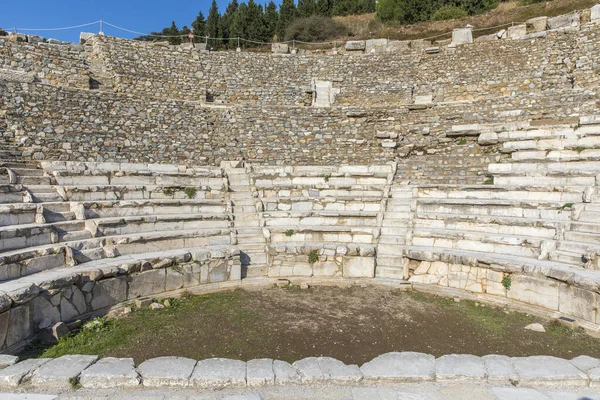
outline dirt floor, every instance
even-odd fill
[[[106,356],[133,357],[137,363],[153,357],[172,355],[201,359],[213,357],[225,357],[245,360],[265,357],[293,361],[309,356],[331,356],[348,363],[361,364],[383,353],[393,351],[419,351],[439,356],[452,353],[467,353],[481,355],[497,353],[511,356],[548,355],[570,358],[584,354],[600,358],[600,340],[541,319],[468,301],[459,301],[413,292],[408,292],[376,287],[315,287],[307,290],[297,288],[248,291],[244,290],[191,297],[184,300],[171,300],[172,306],[161,310],[141,310],[118,319],[110,320],[98,331],[87,330],[62,340],[59,344],[48,349],[33,345],[23,355],[52,357],[78,353]],[[525,330],[525,326],[533,322],[542,322],[546,327],[546,334]]]

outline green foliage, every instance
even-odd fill
[[[534,4],[539,3],[546,2],[546,0],[519,0],[519,6],[525,6]]]
[[[509,291],[511,288],[512,284],[512,280],[510,275],[505,275],[502,280],[501,283],[506,290]]]
[[[206,26],[205,31],[208,38],[221,38],[221,17],[219,13],[217,4],[215,0],[213,0],[206,22]],[[209,39],[208,44],[213,48],[217,47],[221,45],[220,41],[215,40],[211,41]]]
[[[468,13],[464,10],[462,8],[450,5],[447,5],[442,7],[435,12],[433,16],[433,20],[438,21],[446,20],[459,19],[467,17]]]
[[[297,7],[300,18],[304,18],[309,17],[315,14],[316,10],[316,5],[315,0],[297,0]]]
[[[173,196],[175,192],[175,188],[171,187],[164,187],[162,190],[163,194],[166,196]]]
[[[578,153],[580,153],[585,150],[586,150],[586,148],[582,146],[577,146],[579,147],[575,147],[572,149]]]
[[[206,36],[206,23],[205,19],[204,14],[200,11],[196,19],[192,23],[193,30],[193,34],[196,36],[195,39],[197,41],[202,40],[203,37]]]
[[[290,237],[294,235],[295,233],[295,231],[291,229],[284,231],[284,235],[287,237]]]
[[[467,140],[465,138],[461,138],[457,143],[459,145],[465,145],[467,144]]]
[[[285,32],[287,27],[292,24],[297,17],[298,16],[298,12],[295,5],[294,0],[282,0],[279,10],[279,21],[277,31],[278,37],[283,38],[285,37]]]
[[[195,197],[197,190],[197,189],[192,187],[188,187],[184,189],[184,193],[188,196],[187,197],[191,199]]]
[[[482,183],[485,185],[493,185],[494,183],[494,177],[489,177]]]
[[[302,18],[295,21],[286,29],[286,39],[289,40],[295,39],[300,41],[311,42],[323,41],[348,34],[347,28],[339,22],[327,17],[313,15],[308,18]]]
[[[499,4],[499,0],[433,0],[429,1],[419,0],[380,0],[377,4],[377,16],[381,21],[388,22],[394,22],[404,24],[411,24],[419,22],[431,20],[440,9],[449,7],[458,8],[464,11],[469,15],[479,14],[494,8]],[[448,14],[445,10],[440,14]]]
[[[309,254],[308,261],[311,265],[312,264],[316,263],[319,259],[319,255],[317,250],[312,250]]]
[[[98,317],[96,318],[91,320],[83,324],[82,329],[83,331],[98,332],[108,329],[109,325],[109,324],[108,320],[104,317]]]
[[[376,8],[376,1],[372,0],[334,0],[332,8],[332,15],[336,16],[340,16],[369,13],[375,12]]]

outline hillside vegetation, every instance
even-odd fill
[[[507,26],[514,22],[523,22],[528,19],[540,16],[552,17],[587,8],[599,3],[599,0],[556,0],[552,1],[523,5],[521,1],[514,1],[502,2],[494,9],[483,14],[473,15],[458,19],[437,21],[429,21],[412,24],[382,23],[377,17],[375,13],[337,17],[333,18],[346,25],[353,34],[355,39],[379,38],[386,38],[400,40],[406,40],[431,37],[447,33],[439,38],[448,38],[453,28],[466,26],[468,23],[478,29],[489,28],[491,29],[473,32],[475,37],[499,30],[498,26]]]

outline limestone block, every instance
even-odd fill
[[[128,298],[130,299],[138,297],[142,297],[165,291],[166,275],[166,269],[159,269],[144,272],[137,274],[131,275],[131,280],[129,287]]]
[[[483,358],[472,355],[462,355],[452,354],[450,355],[445,355],[435,360],[435,372],[437,381],[452,381],[454,382],[464,380],[479,380],[484,379],[486,375],[486,371]]]
[[[411,382],[420,381],[433,381],[435,376],[435,357],[431,355],[414,352],[391,352],[379,356],[361,366],[360,369],[366,380],[377,381]]]
[[[80,32],[80,44],[83,45],[97,34],[94,33],[84,32]]]
[[[123,387],[134,387],[140,385],[140,378],[134,367],[134,362],[132,358],[115,358],[107,357],[100,360],[83,371],[79,378],[79,383],[85,388],[98,388],[96,389]]]
[[[346,278],[357,278],[361,277],[370,278],[374,277],[375,269],[375,257],[366,257],[344,256],[343,259],[343,276]]]
[[[275,377],[275,383],[279,385],[293,384],[300,383],[302,379],[299,371],[295,367],[288,363],[283,361],[277,360],[273,360],[273,370]]]
[[[185,387],[189,386],[189,380],[197,361],[188,358],[178,357],[159,357],[144,361],[144,362],[138,366],[137,370],[141,376],[143,385],[149,387]]]
[[[588,382],[587,375],[581,371],[568,361],[560,358],[549,356],[534,356],[530,357],[517,357],[512,359],[513,363],[518,374],[520,382],[524,384],[551,385],[580,386],[587,386]]]
[[[196,366],[190,378],[190,385],[194,387],[205,388],[220,388],[228,386],[244,386],[246,383],[246,363],[242,361],[222,358],[214,358],[199,361]]]
[[[9,322],[7,328],[5,343],[6,347],[9,347],[26,339],[32,336],[34,332],[30,322],[30,309],[28,305],[23,305],[11,309],[9,312]]]
[[[345,45],[345,50],[348,51],[364,51],[366,47],[366,42],[361,40],[357,40],[359,41],[347,41]]]
[[[541,17],[533,18],[526,21],[527,33],[532,33],[545,31],[547,29],[548,17],[544,16]]]
[[[576,27],[580,25],[580,15],[576,12],[571,12],[573,13],[566,14],[552,18],[548,18],[548,29],[550,30],[571,27]]]
[[[365,53],[382,53],[386,52],[388,44],[388,39],[369,39],[371,40],[366,40],[365,45]]]
[[[290,51],[289,45],[284,43],[273,43],[271,47],[271,52],[275,54],[288,54]]]
[[[359,382],[362,378],[362,374],[357,365],[347,365],[340,361],[329,357],[310,357],[296,361],[293,365],[297,368],[300,373],[303,382],[309,383],[325,381],[338,383]]]
[[[41,358],[35,359],[28,359],[13,365],[7,368],[0,370],[0,387],[16,387],[25,380],[30,378],[32,373],[41,366],[52,359],[46,358]]]
[[[127,278],[123,276],[98,281],[92,290],[92,297],[91,306],[92,310],[97,310],[115,305],[126,300],[127,298]]]
[[[10,366],[16,363],[18,359],[18,357],[13,355],[5,354],[0,354],[0,369],[2,369]]]
[[[500,381],[507,382],[511,380],[518,381],[518,375],[510,357],[499,355],[487,355],[482,357],[487,371],[488,381],[493,381],[495,382]]]
[[[497,144],[499,140],[498,137],[497,133],[493,132],[484,132],[479,135],[478,139],[478,143],[481,145],[490,145]]]
[[[600,4],[597,4],[591,8],[591,22],[600,22]]]
[[[600,359],[592,357],[586,355],[582,355],[574,358],[569,362],[577,367],[581,371],[586,373],[592,369],[600,367]]]
[[[559,305],[558,309],[561,313],[595,323],[598,304],[598,296],[597,294],[587,290],[578,288],[568,284],[562,283],[559,288]]]
[[[525,24],[519,24],[521,25],[516,25],[512,26],[507,29],[507,35],[508,39],[514,39],[512,40],[522,39],[526,36],[527,32],[527,28]]]
[[[537,305],[552,310],[558,310],[559,302],[559,286],[558,282],[552,280],[528,276],[518,275],[511,276],[511,288],[507,293],[508,298],[524,302],[528,304]]]
[[[273,385],[275,382],[275,375],[273,367],[274,360],[270,359],[252,359],[247,362],[246,379],[248,386],[254,386]]]
[[[465,28],[457,28],[453,30],[452,35],[452,45],[458,45],[469,44],[473,43],[472,27],[467,27]]]
[[[97,356],[85,355],[67,355],[54,359],[42,365],[32,374],[31,385],[47,388],[70,388],[74,380],[79,376],[81,372],[95,362],[98,358]]]

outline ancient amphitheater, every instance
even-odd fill
[[[0,353],[0,387],[62,387],[78,380],[84,388],[190,386],[209,388],[300,383],[412,382],[463,379],[505,383],[600,386],[600,360],[589,357],[566,360],[547,357],[457,356],[435,357],[416,353],[388,353],[359,368],[326,358],[305,359],[292,365],[278,361],[155,359],[134,368],[132,360],[102,359],[90,356],[67,356],[51,361],[34,359],[15,364],[14,353],[58,323],[118,312],[137,298],[275,284],[280,279],[317,284],[348,282],[388,285],[501,304],[583,328],[592,335],[600,336],[600,6],[553,19],[542,19],[470,42],[462,29],[451,44],[381,41],[371,50],[333,54],[267,54],[243,52],[203,52],[187,47],[166,47],[95,35],[80,46],[0,40]],[[503,396],[496,392],[497,398],[525,398],[526,392]]]

